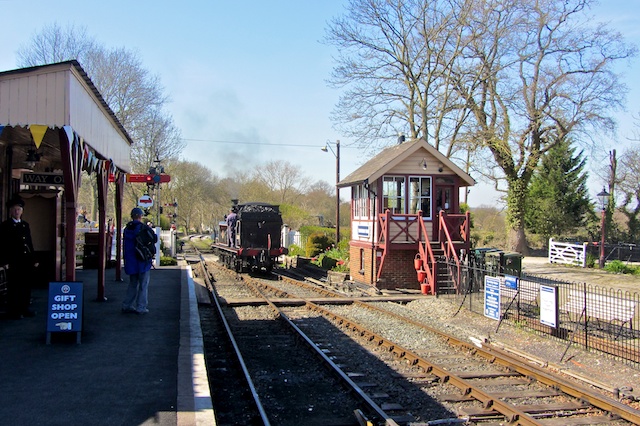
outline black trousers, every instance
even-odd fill
[[[7,272],[7,309],[9,315],[20,315],[28,312],[31,298],[32,278],[32,271],[33,265],[28,262],[24,263],[10,263]]]

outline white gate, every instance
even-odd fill
[[[574,265],[583,267],[584,269],[586,266],[587,243],[576,244],[556,242],[550,237],[549,244],[549,253],[548,255],[549,263],[557,263]]]

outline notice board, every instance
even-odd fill
[[[83,282],[49,282],[48,308],[47,323],[47,345],[51,340],[51,333],[77,333],[77,343],[80,343],[80,338],[82,329],[83,307]]]

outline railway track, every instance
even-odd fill
[[[562,379],[491,347],[476,346],[430,328],[402,312],[402,307],[393,303],[371,303],[284,277],[274,280],[259,279],[243,275],[231,285],[218,286],[215,291],[220,294],[226,305],[246,308],[267,305],[274,311],[282,306],[278,315],[285,317],[296,327],[305,331],[306,339],[335,361],[336,366],[356,384],[355,394],[363,393],[381,409],[361,408],[361,415],[380,423],[417,424],[435,420],[481,424],[542,424],[549,425],[582,424],[639,424],[638,412],[610,398],[605,397],[584,386]],[[215,275],[230,274],[225,270],[216,270]]]
[[[359,391],[348,375],[342,374],[330,358],[276,307],[268,304],[258,307],[241,307],[231,308],[216,304],[220,319],[225,325],[226,333],[234,349],[219,351],[227,355],[234,352],[234,364],[245,373],[241,380],[235,375],[233,389],[245,388],[249,390],[240,393],[238,401],[224,397],[224,401],[214,401],[218,424],[230,424],[327,425],[356,425],[368,418],[366,413],[375,408],[375,404],[367,400],[366,394]],[[233,285],[237,277],[230,275],[221,278],[219,273],[212,286],[214,294],[217,288]],[[398,424],[389,418],[385,424],[393,425]],[[221,383],[220,377],[214,377],[211,382]],[[224,392],[213,392],[213,398]],[[247,284],[239,280],[241,288]],[[378,416],[385,416],[379,408]],[[229,388],[230,383],[226,383],[225,388]],[[251,401],[246,400],[251,393]]]

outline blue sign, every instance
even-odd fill
[[[505,287],[510,289],[517,290],[518,288],[518,278],[514,276],[506,275],[505,276]]]
[[[83,296],[83,286],[82,282],[49,282],[49,289],[47,327],[47,332],[80,332],[82,328]]]
[[[496,277],[485,276],[484,305],[484,316],[497,320],[501,319],[500,318],[500,279]]]

